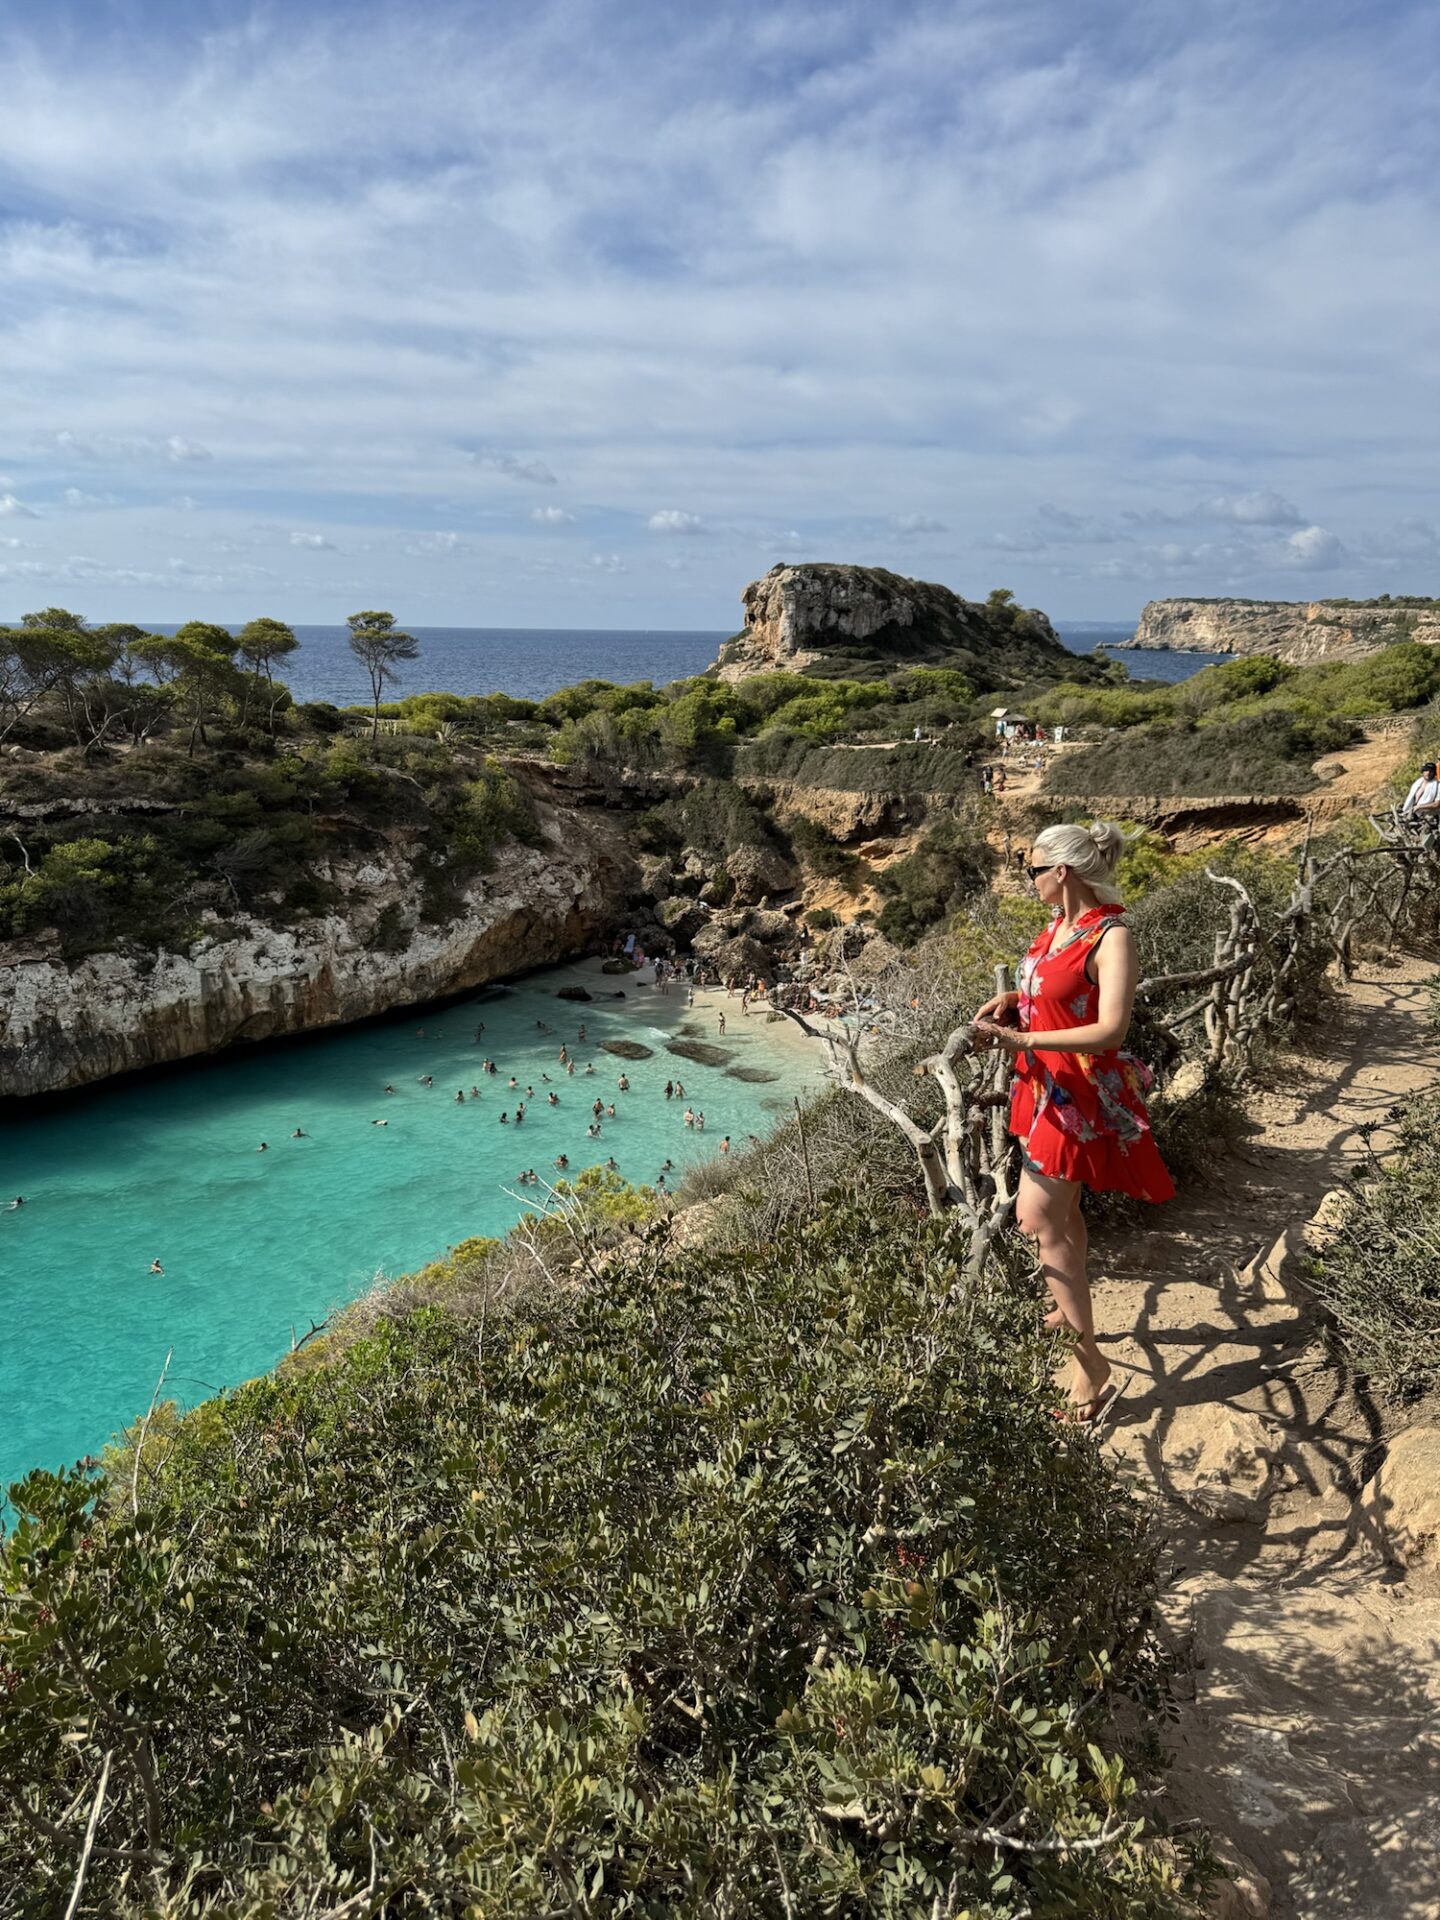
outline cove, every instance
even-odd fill
[[[568,1153],[572,1173],[613,1155],[624,1178],[650,1184],[669,1157],[676,1173],[717,1151],[725,1134],[740,1151],[825,1081],[821,1061],[791,1027],[740,1016],[738,999],[702,993],[688,1010],[683,986],[663,995],[637,976],[609,976],[588,964],[546,971],[459,1002],[91,1090],[0,1121],[0,1207],[24,1194],[21,1210],[0,1212],[0,1488],[34,1467],[56,1467],[100,1448],[148,1407],[168,1351],[173,1352],[164,1392],[185,1406],[270,1368],[311,1325],[376,1282],[418,1268],[468,1236],[502,1234],[523,1211],[515,1176],[528,1167],[553,1180],[555,1156]],[[597,1141],[586,1136],[595,1097],[617,1106]],[[651,1048],[649,1058],[621,1058],[604,1050],[606,1040]],[[557,998],[560,987],[582,986],[597,997],[587,1004]],[[682,1125],[685,1106],[705,1112],[703,1134]],[[578,1065],[572,1078],[557,1058],[562,1041]],[[685,1099],[665,1100],[666,1079],[684,1083]],[[517,1099],[527,1104],[523,1126],[512,1124]],[[501,1071],[482,1074],[487,1054]]]

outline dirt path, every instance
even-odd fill
[[[1133,1374],[1105,1444],[1142,1490],[1159,1494],[1170,1565],[1163,1617],[1189,1667],[1168,1786],[1174,1816],[1197,1818],[1228,1838],[1264,1880],[1227,1893],[1223,1912],[1298,1920],[1435,1920],[1440,1895],[1440,1577],[1389,1566],[1357,1508],[1357,1492],[1379,1464],[1389,1416],[1327,1353],[1301,1273],[1299,1230],[1352,1166],[1363,1126],[1382,1124],[1388,1108],[1440,1085],[1440,1055],[1424,1024],[1424,979],[1434,967],[1407,962],[1370,965],[1333,1003],[1302,1057],[1282,1062],[1250,1104],[1250,1130],[1147,1229],[1096,1232],[1097,1318],[1111,1363]],[[1222,1457],[1237,1469],[1228,1488],[1196,1483]]]

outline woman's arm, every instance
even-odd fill
[[[1093,953],[1093,966],[1099,993],[1096,1020],[1086,1025],[1052,1032],[1034,1033],[1007,1028],[987,1019],[977,1019],[974,1030],[983,1039],[1014,1053],[1030,1050],[1076,1052],[1103,1052],[1122,1046],[1130,1026],[1138,977],[1138,963],[1133,937],[1125,926],[1114,926]]]

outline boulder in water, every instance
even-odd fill
[[[726,1076],[745,1083],[754,1084],[772,1083],[778,1080],[778,1075],[762,1068],[743,1066],[726,1068]]]
[[[687,1039],[672,1039],[666,1043],[666,1051],[697,1064],[709,1066],[724,1066],[735,1057],[733,1051],[703,1041]]]
[[[653,1049],[636,1041],[621,1039],[600,1042],[600,1046],[602,1050],[627,1060],[643,1060],[653,1056]]]
[[[590,1002],[594,996],[584,987],[577,985],[570,985],[557,990],[556,997],[563,1000],[578,1002]]]

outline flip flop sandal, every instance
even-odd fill
[[[1100,1427],[1113,1411],[1128,1383],[1128,1376],[1122,1381],[1110,1380],[1100,1394],[1084,1401],[1071,1403],[1067,1409],[1051,1409],[1052,1418],[1063,1424],[1088,1428]]]

